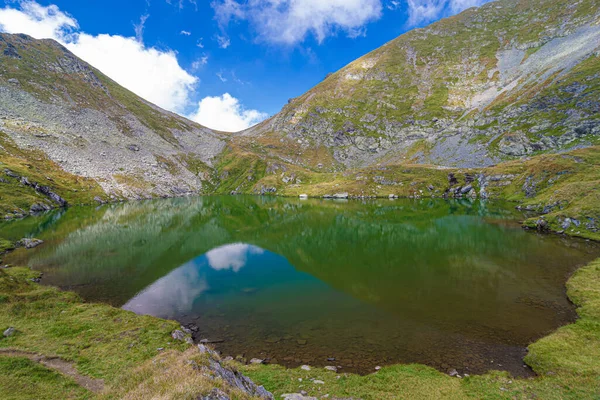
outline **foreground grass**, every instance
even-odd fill
[[[170,334],[180,326],[175,322],[139,315],[104,305],[83,303],[77,295],[37,284],[30,280],[38,275],[27,268],[12,268],[4,270],[0,269],[0,328],[2,332],[9,327],[16,327],[16,333],[8,337],[0,337],[0,399],[83,399],[99,397],[105,399],[145,399],[150,398],[173,399],[196,399],[200,395],[209,393],[214,387],[220,387],[233,398],[246,399],[247,395],[227,387],[226,383],[213,381],[208,375],[200,371],[200,367],[209,361],[196,348],[172,339]],[[49,357],[58,357],[67,362],[71,362],[80,375],[104,382],[104,391],[93,393],[77,385],[71,377],[60,374],[24,357],[14,357],[5,353],[9,351],[33,353]]]

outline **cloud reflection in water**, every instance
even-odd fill
[[[208,267],[216,271],[223,271],[230,270],[237,273],[247,264],[249,256],[263,254],[264,250],[253,245],[237,243],[216,248],[174,270],[143,290],[125,304],[122,308],[139,314],[150,315],[165,318],[172,318],[190,313],[193,309],[195,301],[210,288],[206,276],[206,272],[203,267]]]

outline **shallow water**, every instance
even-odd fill
[[[225,355],[266,359],[289,366],[304,364],[341,366],[343,371],[370,372],[378,365],[419,362],[445,371],[453,367],[462,373],[480,373],[492,369],[508,370],[517,377],[532,373],[521,362],[528,344],[575,318],[574,307],[567,301],[564,284],[571,272],[600,255],[599,246],[583,241],[522,231],[518,222],[523,216],[510,205],[465,201],[421,200],[388,200],[343,202],[252,197],[205,197],[138,202],[92,208],[75,208],[45,216],[0,224],[0,235],[14,239],[31,235],[47,242],[36,250],[12,252],[6,262],[26,264],[44,273],[43,282],[80,293],[86,300],[106,302],[139,313],[177,320],[195,329],[195,340],[208,339]]]

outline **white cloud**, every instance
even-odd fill
[[[204,54],[204,55],[192,63],[192,69],[195,71],[199,70],[200,68],[208,63],[208,56]]]
[[[225,95],[213,97],[206,97],[199,102],[197,111],[192,115],[189,118],[207,127],[217,130],[231,132],[235,132],[240,131],[258,123],[267,118],[267,114],[254,110],[248,110],[244,109],[237,99],[233,97],[228,93],[223,94]]]
[[[54,5],[44,7],[34,2],[23,2],[21,5],[21,10],[14,9],[7,6],[6,8],[0,10],[0,30],[9,33],[25,33],[36,38],[56,38],[60,36],[64,36],[68,29],[73,29],[78,27],[77,21],[68,15],[60,11],[58,7]]]
[[[183,112],[190,100],[191,95],[198,80],[183,69],[179,64],[175,53],[171,51],[163,51],[152,48],[147,48],[135,39],[120,36],[102,35],[94,36],[82,33],[77,36],[77,40],[65,44],[68,49],[81,58],[93,65],[120,84],[149,101],[169,110],[177,112]]]
[[[443,17],[457,14],[468,8],[481,6],[491,0],[407,0],[409,18],[408,23],[409,26],[415,26],[431,22]]]
[[[217,35],[215,38],[220,48],[225,49],[229,47],[231,43],[229,38],[226,36]]]
[[[216,73],[216,75],[221,81],[222,82],[227,82],[227,78],[225,78],[222,71],[220,71]]]
[[[10,33],[24,33],[39,39],[50,38],[59,41],[75,54],[101,71],[123,86],[149,101],[169,110],[182,113],[190,103],[190,98],[193,93],[198,79],[187,72],[179,65],[176,54],[172,51],[165,51],[147,47],[141,41],[144,23],[148,16],[143,16],[136,28],[137,38],[106,34],[94,36],[81,32],[72,32],[77,26],[77,21],[54,5],[44,7],[33,1],[21,2],[19,10],[8,7],[0,10],[0,30]]]
[[[351,37],[364,35],[366,23],[380,19],[382,7],[381,0],[249,0],[243,3],[236,0],[214,0],[212,4],[219,23],[223,29],[233,20],[248,20],[256,31],[259,40],[274,43],[286,44],[291,45],[303,41],[308,34],[313,34],[319,43],[327,37],[334,34],[338,31],[343,31]]]
[[[136,40],[141,43],[143,43],[143,33],[145,28],[145,24],[147,20],[150,16],[149,14],[145,14],[140,17],[140,21],[138,24],[134,24],[134,30],[136,34]]]
[[[190,36],[191,34],[191,32],[184,30],[183,30],[179,33],[182,35],[186,36]]]

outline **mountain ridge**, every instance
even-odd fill
[[[66,172],[95,180],[106,193],[116,198],[156,197],[199,193],[216,156],[222,149],[227,137],[175,114],[164,110],[138,97],[75,56],[60,44],[52,40],[36,40],[24,35],[0,34],[0,107],[2,140],[11,142],[21,149],[39,150]]]
[[[343,168],[355,168],[381,163],[396,163],[412,160],[418,163],[460,167],[482,167],[544,151],[561,150],[584,136],[574,131],[572,122],[562,125],[563,117],[536,121],[535,128],[541,131],[555,130],[554,134],[536,135],[523,127],[523,121],[541,110],[518,110],[519,100],[530,98],[544,102],[543,90],[557,86],[556,77],[568,79],[571,70],[586,60],[597,68],[600,37],[598,1],[579,1],[564,8],[564,3],[545,0],[507,0],[487,4],[404,34],[334,73],[305,94],[294,99],[277,115],[265,122],[244,132],[241,136],[283,138],[284,142],[299,141],[307,147],[323,146],[331,151],[335,165],[343,164]],[[427,146],[418,157],[412,157],[411,150]],[[440,140],[459,139],[461,143],[439,144]],[[593,120],[589,129],[598,134],[598,122]],[[512,123],[504,129],[488,125]],[[583,126],[591,118],[581,117]],[[592,87],[597,91],[598,83],[596,78]],[[595,112],[598,106],[594,104],[590,110]],[[586,146],[597,142],[589,139]],[[553,139],[560,132],[561,140]],[[522,12],[512,16],[513,10]]]

